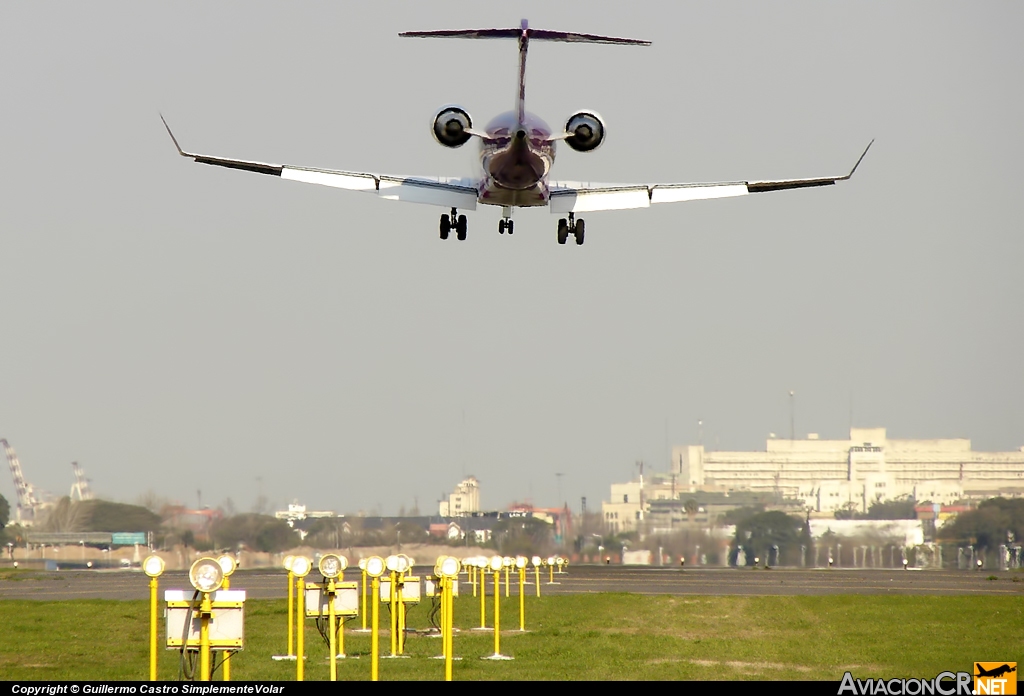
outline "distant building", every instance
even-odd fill
[[[332,511],[308,511],[306,506],[293,503],[288,505],[288,509],[284,511],[275,511],[275,518],[286,521],[290,527],[294,527],[296,522],[301,522],[308,519],[323,518],[332,518],[338,516]]]
[[[469,476],[456,486],[455,490],[445,500],[441,500],[439,504],[439,517],[457,517],[469,515],[480,511],[480,486],[478,481],[474,476]]]
[[[1024,449],[1008,452],[973,452],[969,439],[900,440],[887,438],[886,428],[851,428],[848,440],[822,440],[815,433],[802,440],[768,439],[764,452],[706,451],[702,444],[673,447],[671,472],[650,474],[645,480],[611,484],[610,499],[601,505],[607,531],[618,534],[644,528],[652,532],[672,530],[688,523],[713,524],[724,510],[744,505],[761,505],[831,517],[838,508],[852,508],[865,513],[872,503],[909,496],[918,501],[947,506],[962,500],[1024,496]],[[692,498],[699,504],[695,514],[685,512],[685,501]]]
[[[887,438],[886,428],[851,428],[849,440],[822,440],[814,433],[802,440],[769,439],[764,452],[736,452],[706,451],[700,444],[673,448],[673,470],[683,491],[759,491],[802,501],[805,507],[817,512],[831,512],[851,504],[864,513],[872,502],[910,496],[919,501],[947,504],[963,499],[999,496],[1018,497],[1024,494],[1024,447],[1015,452],[975,452],[969,439],[899,440]]]

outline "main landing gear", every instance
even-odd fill
[[[465,215],[458,215],[456,208],[451,208],[451,214],[442,214],[440,220],[440,238],[447,241],[450,231],[456,230],[457,239],[461,241],[465,241],[467,234],[467,220]]]
[[[503,234],[506,232],[510,235],[512,235],[514,231],[513,221],[511,217],[512,210],[511,207],[503,207],[502,212],[502,218],[499,222],[498,227],[499,234]]]
[[[576,244],[581,246],[584,242],[585,226],[583,219],[576,220],[573,213],[569,212],[568,219],[563,218],[559,220],[557,236],[559,244],[566,244],[569,235],[572,234],[575,238]]]

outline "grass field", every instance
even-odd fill
[[[455,680],[583,680],[650,679],[717,680],[758,679],[839,680],[848,669],[857,677],[931,677],[944,670],[971,670],[973,660],[1023,660],[1022,601],[1012,597],[830,596],[758,597],[680,597],[619,594],[583,594],[527,599],[527,633],[502,630],[501,652],[516,658],[506,663],[478,659],[493,652],[493,634],[466,630],[479,624],[479,602],[470,596],[456,600],[455,654],[464,658],[454,664]],[[148,602],[88,600],[64,603],[0,600],[0,680],[78,679],[83,680],[147,679],[148,675]],[[246,603],[246,649],[232,658],[232,680],[294,680],[295,662],[274,662],[270,656],[286,652],[287,607],[285,600],[251,600]],[[442,679],[444,661],[427,658],[440,652],[440,640],[418,635],[407,638],[406,651],[412,659],[381,659],[380,679]],[[368,679],[370,639],[366,634],[346,632],[346,653],[362,657],[339,661],[339,679]],[[307,621],[305,679],[328,679],[328,650],[311,621]],[[159,673],[162,680],[178,680],[179,654],[160,648]],[[518,629],[518,601],[514,596],[502,604],[502,629]],[[426,629],[428,606],[422,604],[410,611],[410,627]],[[389,651],[390,638],[381,638],[382,655]],[[381,611],[382,626],[387,626],[387,612]]]

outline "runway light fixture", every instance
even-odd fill
[[[291,571],[297,578],[304,578],[312,570],[312,560],[303,556],[298,556],[293,559]]]
[[[318,569],[323,577],[329,579],[336,579],[347,567],[347,561],[344,557],[333,554],[324,554],[321,558],[318,564]]]
[[[366,559],[365,568],[367,575],[374,578],[378,578],[383,575],[386,569],[386,564],[385,560],[378,556],[374,556]]]
[[[389,555],[385,560],[385,565],[386,569],[390,572],[397,572],[398,566],[398,557],[395,555]]]
[[[502,557],[498,556],[493,556],[490,560],[488,565],[491,570],[495,572],[500,571],[503,566],[503,561]]]
[[[443,560],[440,560],[439,567],[441,577],[453,578],[457,577],[461,569],[461,564],[458,558],[452,557],[444,557]]]
[[[367,566],[367,559],[363,558],[361,558],[358,563],[358,567],[361,571],[365,571]]]
[[[203,593],[212,593],[219,589],[223,583],[224,576],[222,568],[216,559],[205,557],[194,562],[189,571],[189,579],[194,588]]]
[[[217,561],[221,568],[225,578],[231,576],[237,567],[235,560],[230,554],[224,554],[218,557]]]
[[[531,564],[535,567],[539,567],[542,563],[542,559],[538,556],[533,556],[531,559]]]
[[[408,571],[411,567],[411,565],[409,557],[403,554],[399,554],[396,558],[395,566],[395,570],[400,573],[404,573]]]
[[[528,562],[526,557],[521,556],[517,556],[515,560],[515,567],[521,570],[525,568]]]
[[[164,571],[165,567],[165,563],[161,557],[153,555],[146,558],[143,563],[143,569],[147,576],[154,578],[159,577]]]
[[[289,555],[284,558],[283,562],[283,566],[287,571],[291,572],[292,566],[295,556]]]

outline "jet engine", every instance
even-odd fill
[[[601,145],[605,137],[605,128],[601,117],[595,112],[581,111],[570,117],[565,126],[565,130],[568,135],[565,140],[572,149],[581,152],[588,152],[594,150]]]
[[[472,122],[468,113],[459,106],[446,106],[441,109],[434,118],[432,130],[435,140],[446,147],[454,148],[461,147],[472,137],[468,131],[472,128]]]

